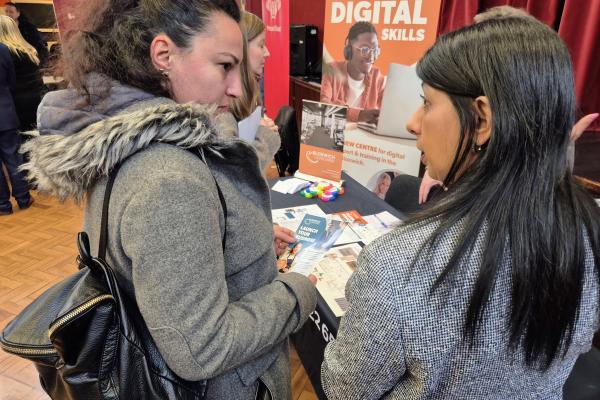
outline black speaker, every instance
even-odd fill
[[[317,27],[313,25],[290,25],[290,75],[305,76],[317,73],[317,63],[320,58],[318,42]]]

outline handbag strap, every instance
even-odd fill
[[[102,260],[106,260],[106,256],[108,236],[108,216],[109,204],[113,185],[121,165],[122,164],[117,164],[110,173],[108,179],[105,190],[102,209],[101,220],[100,240],[99,241],[98,258]],[[222,240],[222,249],[225,250],[226,236],[227,214],[228,214],[225,199],[221,189],[216,179],[210,170],[210,168],[208,168],[217,188],[218,195],[224,214],[224,230]],[[208,167],[204,154],[203,149],[197,148],[190,151],[197,156]]]

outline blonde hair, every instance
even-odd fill
[[[12,18],[2,15],[4,16],[0,16],[0,43],[2,43],[8,47],[10,51],[20,57],[24,54],[33,62],[37,65],[40,63],[36,49],[25,40],[21,34],[16,23]]]
[[[248,50],[249,42],[258,36],[265,30],[265,26],[262,20],[254,14],[244,11],[241,14],[240,27],[244,37],[243,54],[243,60],[240,67],[243,93],[241,97],[238,98],[232,103],[231,110],[236,119],[241,120],[248,117],[261,103],[260,95],[260,91],[256,77],[251,69],[248,57]]]
[[[261,34],[266,28],[264,22],[257,16],[249,12],[244,11],[241,16],[240,25],[242,32],[249,42],[251,41]]]

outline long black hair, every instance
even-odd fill
[[[546,368],[570,346],[578,317],[586,271],[586,250],[590,250],[597,275],[600,268],[600,210],[591,197],[573,181],[566,157],[570,131],[573,125],[575,105],[573,72],[568,49],[555,32],[541,23],[526,18],[506,18],[486,21],[441,36],[418,64],[417,73],[424,83],[449,95],[460,120],[460,143],[445,183],[450,189],[447,195],[410,221],[415,224],[436,219],[441,222],[419,254],[437,243],[443,234],[457,224],[463,228],[448,263],[431,290],[435,291],[468,261],[479,235],[483,235],[483,257],[469,301],[463,329],[465,339],[473,346],[503,259],[510,258],[512,283],[509,322],[509,350],[523,352],[527,364]],[[488,97],[492,115],[492,135],[473,164],[468,154],[474,150],[477,115],[473,108],[473,99],[479,96]]]

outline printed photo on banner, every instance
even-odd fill
[[[407,121],[420,104],[421,84],[416,74],[416,63],[436,39],[441,0],[349,1],[326,0],[321,101],[348,107],[344,154],[343,169],[360,183],[373,191],[377,179],[388,180],[380,174],[386,170],[391,174],[401,174],[419,175],[420,153],[416,148],[414,138],[406,129]],[[354,145],[349,148],[348,139]]]
[[[347,108],[340,106],[304,100],[303,104],[299,169],[296,175],[313,181],[322,180],[337,182],[341,181],[341,176]]]

